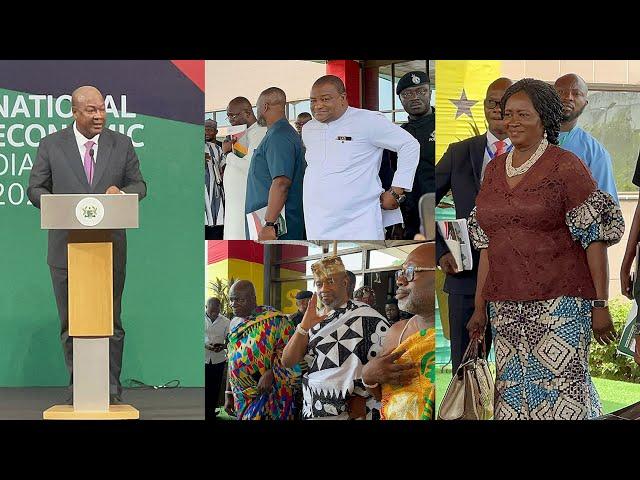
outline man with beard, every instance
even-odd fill
[[[410,318],[397,321],[390,329],[384,341],[382,354],[369,362],[362,370],[362,381],[376,397],[382,400],[382,419],[433,419],[435,397],[435,297],[434,293],[435,281],[435,250],[433,242],[420,245],[411,252],[402,266],[396,273],[398,308],[415,314]]]
[[[417,139],[420,145],[420,158],[414,179],[413,188],[407,193],[405,202],[401,205],[404,221],[404,227],[403,238],[413,240],[415,235],[420,232],[419,201],[421,196],[426,193],[435,191],[435,113],[430,104],[431,95],[429,81],[426,73],[422,71],[407,72],[399,81],[396,90],[404,109],[409,115],[408,122],[400,126]],[[390,157],[393,164],[398,155],[392,151]]]
[[[227,110],[227,116],[232,126],[247,125],[247,129],[235,143],[228,141],[223,142],[223,151],[226,155],[224,177],[223,181],[225,196],[224,239],[245,240],[246,236],[245,203],[249,165],[255,149],[259,145],[266,133],[266,127],[259,125],[252,109],[251,103],[244,97],[237,97],[230,101]]]
[[[362,384],[361,373],[363,366],[381,353],[383,341],[389,328],[387,321],[370,306],[354,302],[348,298],[349,280],[340,257],[328,257],[311,265],[316,290],[311,299],[302,321],[296,328],[296,332],[289,341],[282,354],[282,362],[285,367],[292,367],[306,357],[310,362],[309,371],[303,375],[303,415],[305,419],[333,419],[340,420],[354,418],[379,419],[379,403]],[[329,310],[329,315],[319,315],[316,309],[318,295]]]
[[[603,145],[592,136],[577,125],[578,119],[588,104],[587,96],[588,90],[586,82],[578,75],[571,73],[558,78],[555,82],[554,86],[564,106],[564,115],[559,134],[559,146],[574,153],[587,165],[598,185],[599,189],[610,194],[618,204],[619,203],[613,170],[611,157]]]
[[[512,147],[502,118],[500,101],[506,90],[513,82],[506,78],[499,78],[489,85],[484,102],[484,111],[489,130],[485,133],[456,143],[451,143],[436,168],[436,205],[451,190],[456,210],[456,219],[466,219],[474,207],[487,164],[495,157],[509,151]],[[442,237],[437,229],[436,234],[436,256],[439,266],[447,274],[443,290],[448,293],[452,370],[455,372],[469,343],[469,337],[466,326],[474,311],[474,304],[479,253],[472,249],[473,270],[462,271],[462,266],[457,266]],[[491,341],[491,330],[489,326],[486,331],[486,346],[490,349]]]
[[[287,120],[285,112],[286,104],[285,92],[276,87],[270,87],[261,93],[257,102],[258,123],[267,127],[267,133],[253,155],[249,169],[245,206],[245,214],[267,207],[262,227],[258,233],[258,240],[304,240],[304,226],[302,200],[302,189],[305,166],[303,148],[301,138]],[[285,212],[286,232],[280,232],[277,220],[284,206]]]

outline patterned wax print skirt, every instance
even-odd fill
[[[508,420],[531,420],[535,419],[556,420],[571,420],[590,419],[601,415],[601,404],[589,373],[589,350],[592,336],[591,325],[591,303],[581,298],[563,296],[551,300],[535,301],[498,301],[489,303],[489,315],[495,342],[496,370],[494,418]]]

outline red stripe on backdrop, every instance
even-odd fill
[[[285,244],[280,246],[282,254],[280,258],[285,259],[303,257],[308,255],[308,247],[301,245],[289,245]],[[301,263],[294,263],[283,265],[282,264],[282,268],[284,268],[304,273],[306,270],[306,266],[304,262]]]
[[[228,243],[228,258],[238,259],[260,264],[264,264],[264,247],[263,245],[253,241],[243,240],[230,240]]]
[[[207,243],[207,265],[209,265],[227,259],[238,259],[260,264],[264,262],[264,245],[252,241],[234,240],[229,241],[217,240],[209,240]],[[308,247],[300,245],[281,245],[281,259],[304,257],[308,254]],[[282,267],[296,271],[305,272],[306,268],[304,263],[297,263],[295,264],[289,264]]]
[[[353,107],[361,108],[361,94],[360,87],[361,83],[360,78],[360,66],[358,62],[353,60],[328,60],[326,66],[326,73],[332,75],[338,76],[344,82],[347,94],[348,104]]]
[[[213,264],[225,259],[229,258],[228,242],[221,240],[208,240],[207,243],[207,265]]]
[[[204,92],[205,86],[205,62],[202,60],[172,60],[171,62],[201,90]]]

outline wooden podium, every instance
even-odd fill
[[[73,405],[56,405],[43,412],[44,419],[59,420],[84,419],[139,419],[139,411],[130,405],[109,405],[109,337],[113,335],[113,247],[110,230],[117,229],[138,228],[138,194],[97,195],[93,194],[58,194],[41,196],[41,229],[69,229],[68,258],[68,308],[69,336],[73,337]]]

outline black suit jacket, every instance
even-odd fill
[[[436,205],[451,189],[456,211],[456,219],[467,218],[474,207],[476,197],[480,189],[481,173],[485,149],[487,144],[486,133],[458,142],[450,144],[446,152],[436,166]],[[444,289],[447,293],[470,295],[475,294],[479,253],[472,249],[474,270],[446,276]],[[438,260],[449,251],[438,229],[436,229],[436,256]]]
[[[40,195],[45,194],[63,194],[92,193],[103,194],[111,186],[115,186],[126,193],[137,193],[140,201],[146,194],[146,185],[139,168],[139,162],[130,138],[124,135],[106,128],[101,132],[98,145],[93,186],[88,183],[72,125],[45,137],[40,141],[35,162],[30,176],[27,194],[34,206],[40,209]],[[68,230],[48,230],[48,265],[59,268],[67,268],[67,252]],[[126,261],[126,236],[124,230],[112,230],[114,270],[124,272]]]

